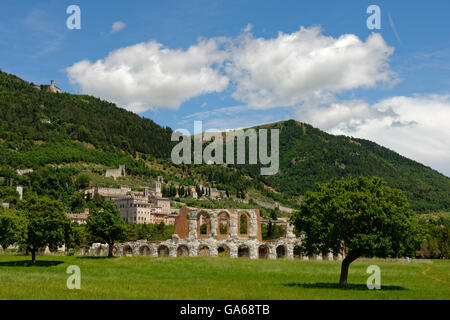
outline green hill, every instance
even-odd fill
[[[404,157],[393,151],[367,140],[333,135],[328,134],[307,124],[292,120],[260,126],[260,128],[280,129],[280,170],[277,175],[269,176],[260,176],[258,167],[242,166],[242,171],[289,196],[297,196],[303,194],[318,182],[325,182],[334,177],[338,178],[350,176],[378,176],[384,178],[390,186],[400,189],[405,193],[414,209],[418,211],[450,210],[450,179],[436,171],[417,162]]]
[[[332,178],[362,175],[383,177],[391,187],[399,188],[406,194],[414,209],[421,212],[443,210],[450,211],[450,179],[431,169],[367,140],[331,135],[309,125],[291,120],[263,126],[280,129],[280,172],[273,176],[260,176],[259,166],[240,165],[224,167],[201,165],[189,166],[185,165],[175,166],[170,162],[170,154],[173,144],[170,140],[172,129],[159,126],[154,122],[120,108],[111,103],[87,95],[58,94],[36,89],[33,85],[15,76],[0,72],[0,185],[15,185],[20,183],[31,191],[65,199],[78,190],[77,178],[88,168],[92,174],[101,177],[105,168],[112,168],[125,163],[128,174],[140,179],[144,177],[152,178],[161,174],[167,178],[191,184],[196,182],[209,183],[215,180],[215,186],[229,190],[231,194],[255,190],[266,197],[287,204],[295,204],[306,191],[314,189],[315,183],[328,181]],[[31,168],[36,171],[31,174],[20,176],[16,174],[15,169]]]
[[[151,120],[142,118],[133,113],[117,107],[113,104],[90,96],[82,95],[74,95],[65,93],[55,94],[34,88],[31,84],[13,75],[7,74],[0,71],[0,138],[7,141],[7,146],[12,149],[30,150],[35,142],[40,141],[59,143],[69,141],[80,141],[91,144],[94,149],[112,152],[123,151],[132,154],[139,152],[158,157],[166,157],[170,155],[171,145],[166,142],[170,140],[172,130],[168,128],[162,128]]]

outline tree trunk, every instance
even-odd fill
[[[30,249],[32,256],[32,265],[35,265],[36,263],[36,251],[33,247],[33,249]]]
[[[113,246],[112,244],[108,244],[108,258],[112,258],[113,257],[113,253],[112,248],[113,250]]]
[[[352,262],[358,258],[358,255],[353,254],[349,253],[342,262],[341,267],[340,281],[339,284],[341,288],[347,287],[348,270],[351,263]]]

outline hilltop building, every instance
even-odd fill
[[[56,87],[55,84],[54,80],[51,80],[50,86],[48,87],[47,91],[55,93],[60,93],[62,92],[60,88]]]
[[[62,92],[61,89],[55,86],[55,81],[53,80],[51,80],[50,84],[46,89],[46,91],[54,93],[60,93]],[[41,90],[41,86],[37,85],[33,85],[33,89],[34,88],[38,90]]]

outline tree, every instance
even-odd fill
[[[72,195],[72,196],[70,204],[71,210],[73,212],[82,212],[83,210],[86,206],[86,202],[82,194],[80,193],[76,193]]]
[[[87,219],[87,226],[89,233],[93,236],[93,240],[100,242],[107,243],[109,247],[108,257],[113,257],[112,249],[115,242],[124,240],[126,236],[126,224],[121,220],[120,213],[113,201],[104,201],[101,208],[94,210]]]
[[[15,210],[3,208],[4,207],[0,206],[0,245],[4,251],[11,245],[22,242],[26,237],[26,222],[21,215],[16,214]]]
[[[270,218],[273,220],[278,220],[278,216],[279,210],[277,206],[275,209],[271,210],[270,214]]]
[[[19,200],[19,195],[15,188],[13,187],[0,187],[0,201],[3,202],[9,203],[11,205],[15,205]]]
[[[79,224],[76,222],[72,222],[66,225],[65,234],[65,238],[66,252],[68,252],[72,249],[76,249],[87,246],[88,244],[89,235],[86,230],[86,225]]]
[[[80,174],[76,179],[75,183],[77,188],[79,189],[83,189],[89,187],[90,182],[90,178],[89,176],[85,174]]]
[[[36,253],[39,249],[48,245],[50,247],[57,247],[64,244],[66,228],[70,221],[66,216],[63,204],[58,200],[53,200],[46,198],[32,197],[24,201],[19,202],[17,207],[20,211],[26,220],[26,237],[19,242],[20,243],[26,246],[32,255],[32,264],[35,265],[36,259]]]
[[[126,227],[126,240],[129,241],[135,241],[139,239],[138,234],[136,228],[136,224],[127,224]]]
[[[389,188],[382,179],[375,177],[370,179],[363,177],[355,179],[339,180],[333,179],[329,183],[318,185],[316,192],[306,192],[300,210],[293,215],[292,220],[298,232],[302,232],[304,236],[304,245],[308,254],[328,253],[341,254],[346,255],[341,264],[340,286],[343,287],[347,286],[348,269],[351,262],[362,256],[394,257],[405,256],[413,256],[420,245],[420,240],[418,236],[418,225],[406,199],[399,190]]]

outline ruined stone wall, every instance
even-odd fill
[[[292,226],[288,226],[285,237],[269,241],[262,241],[259,209],[201,209],[183,208],[176,218],[174,235],[169,240],[157,242],[150,242],[145,240],[116,244],[113,249],[114,254],[120,256],[167,256],[171,257],[184,256],[210,256],[214,257],[227,256],[231,258],[246,257],[251,259],[264,258],[272,259],[283,258],[294,259],[294,247],[301,244],[301,239],[295,236]],[[96,244],[91,247],[89,253],[94,255],[107,254],[108,245]],[[239,218],[242,214],[248,215],[249,219],[246,234],[241,234],[239,228],[240,222]],[[223,215],[227,215],[227,234],[221,234],[218,218]],[[208,220],[204,221],[207,225],[206,232],[199,235],[201,216],[205,216]],[[308,257],[308,256],[299,257],[305,259],[322,259],[322,255]],[[330,260],[336,258],[331,255],[327,255],[323,258]]]
[[[115,169],[112,169],[106,170],[106,172],[105,176],[108,177],[112,177],[115,179],[119,177],[125,176],[125,166],[123,165],[119,165],[119,168]]]

